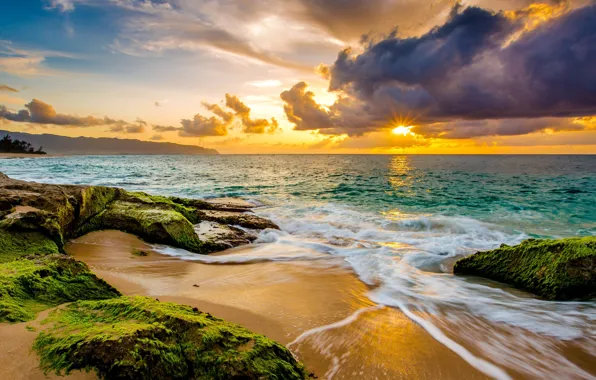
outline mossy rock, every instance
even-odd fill
[[[208,251],[207,247],[199,238],[195,232],[192,224],[180,213],[165,206],[153,205],[118,200],[111,203],[106,209],[86,223],[83,230],[78,235],[96,230],[105,229],[115,229],[137,235],[147,242],[165,244],[183,248],[193,252],[204,253]]]
[[[197,207],[208,203],[200,200],[187,200],[179,198],[151,195],[141,192],[134,192],[122,191],[119,197],[120,200],[132,203],[143,204],[172,210],[181,214],[193,224],[196,224],[200,222],[202,213],[198,211],[198,207]]]
[[[218,319],[187,306],[165,303],[144,297],[123,297],[104,301],[83,301],[74,303],[52,313],[43,323],[50,326],[37,337],[34,348],[40,355],[42,369],[64,375],[74,370],[93,370],[103,379],[303,379],[307,377],[305,370],[285,347],[263,336],[251,332],[237,325]]]
[[[96,186],[61,185],[50,185],[14,180],[2,175],[0,179],[0,230],[22,235],[27,234],[34,237],[32,244],[25,244],[26,249],[20,253],[14,251],[15,244],[7,244],[10,248],[0,249],[0,262],[15,258],[21,255],[54,253],[53,245],[43,246],[46,242],[45,236],[54,242],[59,252],[64,252],[65,241],[93,231],[105,229],[114,229],[134,234],[148,242],[171,245],[197,253],[206,254],[226,248],[231,244],[245,244],[251,240],[245,239],[241,230],[229,244],[222,245],[209,241],[204,241],[195,233],[194,226],[205,220],[217,220],[224,224],[232,224],[252,228],[278,228],[271,222],[253,215],[231,212],[226,205],[213,205],[203,200],[149,195],[141,192],[131,192],[116,188]],[[206,215],[205,210],[216,212],[226,210],[216,215]]]
[[[0,264],[0,322],[14,322],[32,320],[37,312],[64,303],[82,299],[87,300],[107,299],[119,296],[119,292],[108,284],[91,273],[85,264],[65,255],[58,254],[54,255],[26,257],[6,263]]]
[[[546,299],[554,300],[584,299],[596,296],[596,237],[580,237],[555,240],[527,240],[516,246],[503,245],[499,248],[491,251],[481,252],[460,260],[455,265],[454,274],[475,275],[506,283],[534,293]]]
[[[4,229],[0,227],[0,263],[8,262],[27,255],[38,255],[59,254],[59,248],[55,242],[44,234],[37,231],[17,231]]]
[[[110,203],[118,197],[122,190],[115,188],[96,186],[82,188],[80,198],[78,201],[77,227],[79,227],[91,218],[104,210],[108,205]]]

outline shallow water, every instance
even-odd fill
[[[596,156],[116,156],[112,157],[65,157],[0,161],[0,171],[16,178],[54,183],[83,183],[116,186],[160,194],[193,197],[242,196],[264,206],[256,210],[257,214],[273,219],[283,231],[263,231],[256,245],[238,255],[203,257],[169,247],[160,247],[161,253],[211,264],[237,264],[270,261],[290,262],[294,265],[307,265],[333,259],[349,265],[362,281],[372,287],[366,296],[374,303],[398,309],[421,326],[436,339],[480,371],[495,378],[519,377],[592,378],[596,376],[596,302],[546,302],[493,282],[452,276],[449,271],[456,257],[505,244],[514,244],[528,237],[558,237],[596,234]],[[312,347],[325,347],[312,341],[326,338],[322,331],[306,337]]]

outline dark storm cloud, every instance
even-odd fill
[[[319,106],[308,96],[303,82],[282,94],[288,118],[299,129],[318,129],[358,134],[377,128],[380,120],[388,121],[396,115],[415,114],[419,124],[430,124],[441,121],[554,117],[591,115],[596,113],[596,6],[592,5],[571,11],[544,23],[533,30],[525,29],[532,12],[496,13],[474,7],[461,10],[457,6],[446,23],[419,37],[401,39],[394,32],[379,42],[368,42],[361,54],[355,55],[348,49],[341,52],[336,61],[330,68],[330,90],[339,92],[341,99],[327,110]],[[481,136],[483,128],[489,133],[495,133],[479,124],[477,133]]]
[[[596,71],[593,66],[596,61],[596,6],[589,6],[571,12],[521,36],[507,45],[509,38],[523,26],[522,22],[477,8],[468,8],[452,17],[446,24],[419,38],[400,39],[394,35],[367,48],[363,54],[352,58],[347,50],[342,52],[331,69],[331,90],[345,89],[362,101],[385,100],[399,108],[405,106],[429,118],[461,118],[470,119],[518,117],[573,116],[596,113]]]
[[[79,127],[87,127],[103,125],[130,125],[122,120],[115,120],[107,117],[99,118],[92,116],[81,117],[77,116],[57,113],[53,106],[38,99],[33,99],[30,103],[26,104],[24,109],[17,112],[11,112],[4,106],[0,106],[0,118],[6,119],[11,121],[20,122],[25,122],[39,124],[44,124],[68,126]]]
[[[550,130],[559,132],[562,131],[575,131],[584,129],[584,126],[565,118],[540,118],[536,119],[513,119],[491,120],[466,120],[417,126],[411,129],[414,133],[429,137],[451,139],[464,139],[485,136],[515,136],[522,135]]]

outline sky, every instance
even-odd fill
[[[258,0],[5,0],[0,5],[0,129],[71,136],[115,137],[206,146],[230,154],[302,153],[475,154],[596,154],[596,3],[592,0],[549,1],[507,0]]]

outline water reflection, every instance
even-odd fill
[[[403,156],[394,156],[391,161],[389,165],[389,181],[393,189],[399,191],[403,191],[402,187],[410,186],[412,178],[411,179],[410,173],[412,170],[410,163],[411,160],[409,156],[401,155]]]

